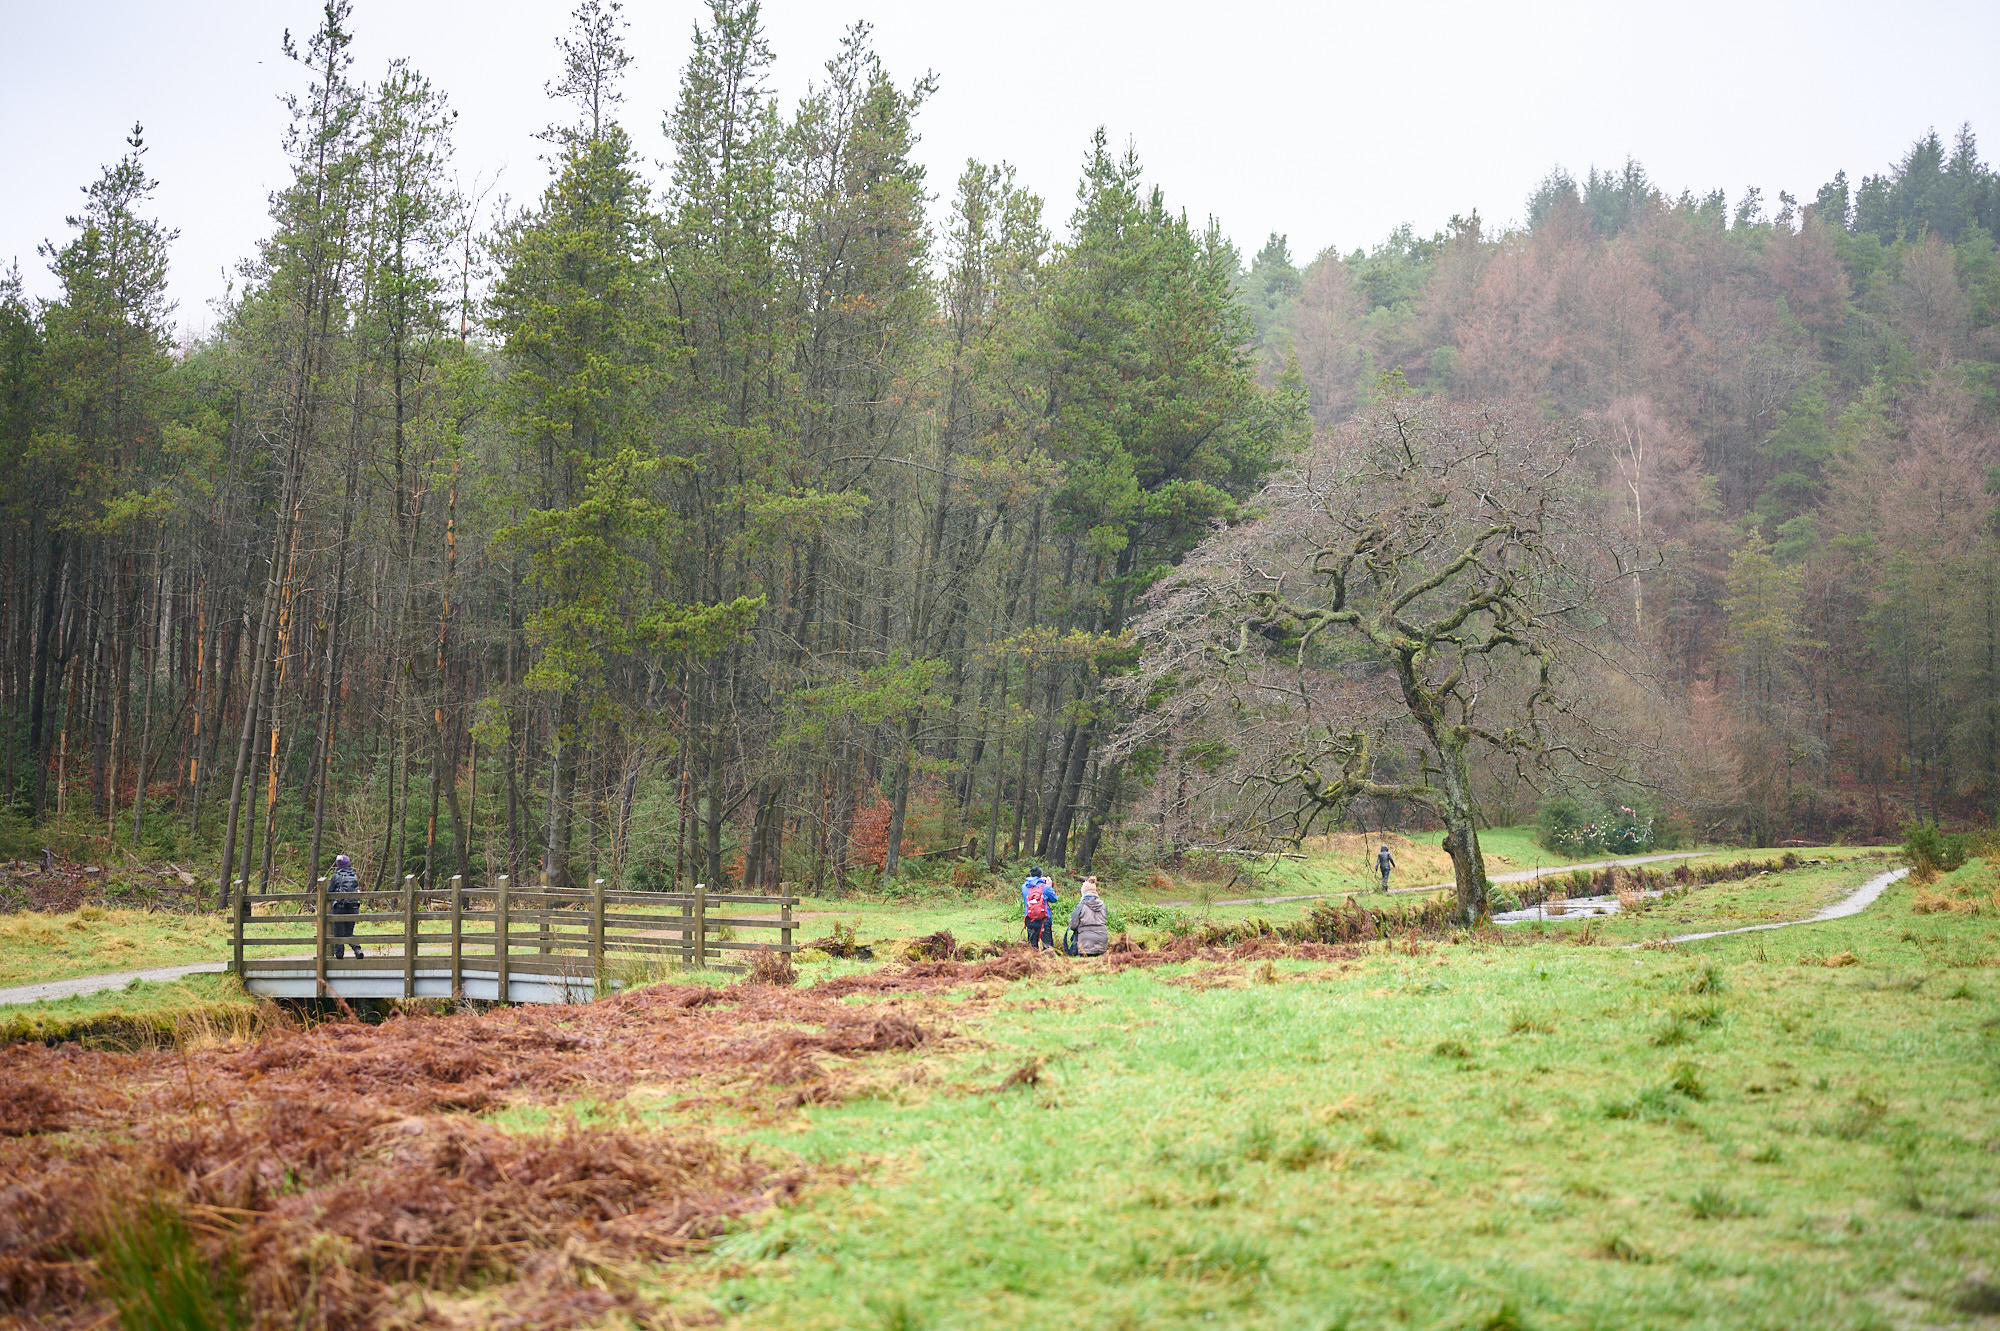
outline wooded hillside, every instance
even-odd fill
[[[1134,706],[1104,687],[1137,660],[1131,626],[1148,591],[1308,442],[1388,391],[1530,401],[1600,437],[1604,513],[1668,555],[1629,589],[1675,724],[1701,739],[1703,780],[1661,795],[1661,815],[1765,838],[1888,830],[1913,814],[1965,821],[2000,803],[2000,551],[1993,520],[2000,446],[2000,186],[1964,130],[1950,146],[1931,134],[1885,174],[1829,184],[1814,201],[1663,197],[1639,167],[1543,182],[1522,231],[1491,232],[1477,216],[1295,268],[1277,236],[1247,265],[1214,223],[1198,226],[1099,132],[1061,222],[1002,165],[969,162],[956,182],[928,181],[909,155],[929,83],[897,83],[855,27],[797,107],[777,104],[754,3],[713,0],[669,108],[631,105],[618,6],[587,0],[562,43],[539,198],[510,204],[458,188],[448,96],[406,63],[358,72],[343,1],[296,47],[287,186],[214,331],[181,345],[164,292],[175,231],[154,219],[141,129],[45,254],[62,295],[29,302],[17,273],[0,285],[0,766],[21,844],[92,835],[223,866],[216,878],[297,879],[344,849],[373,883],[404,873],[847,887],[937,853],[1073,864],[1179,853],[1233,818],[1172,801],[1201,752],[1110,742]],[[658,173],[636,155],[625,122],[662,114],[675,158]],[[1532,818],[1536,793],[1486,774],[1487,820]],[[925,222],[932,193],[950,202],[941,234]]]
[[[1638,544],[1664,543],[1665,567],[1630,581],[1633,613],[1705,776],[1682,794],[1688,819],[1758,839],[1888,834],[1909,817],[1989,823],[2000,804],[2000,467],[2000,184],[1965,127],[1949,142],[1927,132],[1898,163],[1853,185],[1843,171],[1807,203],[1780,193],[1772,215],[1760,193],[1665,196],[1636,162],[1576,179],[1557,169],[1528,198],[1528,228],[1495,234],[1474,214],[1423,240],[1405,226],[1372,250],[1325,254],[1298,271],[1275,235],[1249,265],[1244,288],[1259,329],[1266,384],[1302,374],[1319,424],[1345,420],[1377,393],[1383,372],[1400,373],[1415,390],[1469,400],[1530,398],[1548,413],[1585,416],[1602,438],[1606,513]],[[1503,786],[1488,816],[1501,823],[1533,815]]]

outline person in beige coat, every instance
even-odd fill
[[[1107,951],[1109,942],[1108,921],[1108,909],[1099,894],[1097,879],[1093,876],[1083,881],[1079,903],[1072,910],[1068,926],[1074,937],[1075,955],[1090,956],[1101,956]]]

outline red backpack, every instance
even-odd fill
[[[1042,887],[1038,883],[1030,891],[1026,905],[1025,919],[1034,922],[1046,921],[1049,917],[1048,904]]]

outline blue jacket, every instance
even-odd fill
[[[329,910],[333,913],[358,913],[360,909],[360,887],[358,876],[352,868],[336,868],[330,875],[328,886],[329,896]]]
[[[1031,889],[1039,885],[1044,900],[1049,906],[1049,914],[1052,921],[1055,915],[1055,904],[1059,899],[1050,880],[1045,877],[1037,878],[1031,877],[1023,881],[1021,891],[1023,912],[1025,917],[1030,899],[1029,894]]]

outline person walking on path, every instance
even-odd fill
[[[1108,948],[1108,909],[1100,897],[1097,879],[1092,876],[1086,878],[1081,886],[1080,900],[1069,917],[1069,928],[1074,936],[1074,955],[1094,957],[1104,955]]]
[[[330,921],[333,938],[333,958],[342,959],[345,947],[351,947],[357,960],[363,957],[362,947],[350,941],[354,936],[355,920],[341,917],[359,915],[361,906],[359,878],[351,866],[349,855],[341,854],[336,857],[328,885],[330,898],[329,912],[334,918]]]
[[[1045,876],[1039,867],[1033,867],[1022,885],[1024,924],[1027,930],[1029,945],[1037,949],[1053,948],[1052,919],[1058,896],[1050,879]]]
[[[1380,847],[1376,860],[1376,864],[1381,880],[1380,891],[1385,892],[1389,891],[1389,882],[1391,871],[1396,868],[1396,863],[1388,845],[1384,844]]]

